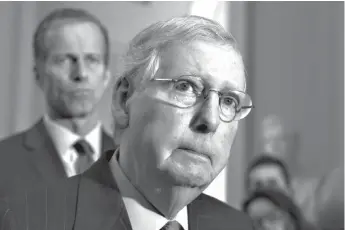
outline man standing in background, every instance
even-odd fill
[[[113,141],[104,131],[98,115],[98,106],[111,78],[109,70],[109,60],[110,44],[107,30],[97,18],[84,10],[74,9],[58,9],[46,16],[36,29],[33,40],[34,62],[34,71],[36,83],[43,92],[46,104],[46,113],[32,128],[3,140],[0,144],[0,196],[8,193],[19,192],[42,182],[47,183],[53,183],[60,178],[70,177],[82,173],[92,165],[101,155],[105,150],[114,148]]]

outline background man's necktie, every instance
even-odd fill
[[[184,228],[175,220],[171,221],[170,221],[165,224],[161,229],[162,230],[184,230]]]
[[[74,165],[74,167],[77,175],[78,174],[85,172],[84,171],[90,167],[93,162],[92,155],[93,155],[93,151],[92,147],[88,142],[83,139],[79,139],[73,146],[78,154],[78,156]]]

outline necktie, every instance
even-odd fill
[[[93,162],[92,156],[93,152],[93,150],[91,146],[88,142],[83,139],[79,139],[73,146],[78,154],[78,156],[74,165],[75,170],[77,175],[84,172],[84,171],[90,167]]]
[[[170,221],[165,224],[160,230],[184,230],[184,228],[175,220],[171,221]]]

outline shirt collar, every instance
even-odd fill
[[[62,155],[66,153],[69,148],[78,140],[82,137],[72,132],[68,129],[62,126],[55,122],[47,115],[45,115],[43,119],[48,132],[50,135],[54,143],[59,154]],[[99,154],[100,156],[101,130],[101,124],[102,123],[98,122],[94,129],[89,132],[84,138],[92,147],[95,152],[94,157],[98,159]]]
[[[110,161],[110,168],[115,179],[125,204],[125,205],[133,230],[149,229],[156,230],[160,229],[170,220],[159,214],[154,211],[151,205],[131,183],[120,167],[118,162],[119,152],[118,148]],[[187,205],[182,210],[181,209],[173,220],[178,221],[182,225],[185,230],[188,230],[188,222]]]

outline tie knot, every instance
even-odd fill
[[[81,139],[76,142],[75,143],[73,146],[80,155],[91,155],[93,152],[92,146],[85,140],[83,139]]]
[[[163,230],[184,230],[184,228],[180,225],[178,221],[174,220],[173,221],[169,221],[160,229]]]

